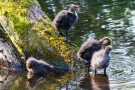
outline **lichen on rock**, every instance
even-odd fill
[[[20,0],[22,1],[11,0],[7,2],[2,0],[0,3],[1,8],[0,9],[0,22],[4,28],[5,30],[5,31],[21,55],[27,58],[30,56],[46,60],[49,60],[49,62],[54,62],[61,63],[61,61],[69,63],[71,65],[73,62],[74,57],[76,50],[76,48],[72,46],[71,46],[65,42],[63,37],[59,35],[58,31],[53,27],[52,26],[52,22],[42,10],[40,7],[40,6],[36,0]]]

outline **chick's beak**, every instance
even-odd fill
[[[77,12],[80,12],[81,11],[79,7],[77,5]]]
[[[107,46],[108,45],[108,41],[106,39],[104,42],[103,40],[103,45]]]

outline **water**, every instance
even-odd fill
[[[80,47],[81,44],[86,41],[92,39],[100,39],[106,36],[111,37],[112,41],[113,50],[111,54],[111,59],[109,68],[107,68],[107,76],[102,75],[104,71],[99,71],[99,75],[95,76],[94,77],[92,73],[88,74],[87,74],[84,69],[76,70],[78,71],[69,72],[61,76],[52,74],[48,75],[48,77],[40,81],[36,81],[42,77],[37,77],[30,83],[28,83],[27,78],[27,72],[22,73],[11,82],[9,86],[9,90],[25,90],[33,88],[36,90],[90,90],[134,90],[135,88],[135,84],[134,86],[135,80],[135,48],[134,50],[135,42],[135,9],[135,1],[133,0],[118,0],[120,1],[114,0],[69,0],[39,0],[39,4],[40,3],[42,8],[45,12],[50,18],[52,21],[54,17],[60,10],[64,9],[68,9],[70,4],[74,3],[80,6],[81,11],[78,13],[79,19],[77,23],[76,22],[74,26],[69,32],[69,39],[71,40]],[[126,11],[126,7],[130,9],[130,11]]]

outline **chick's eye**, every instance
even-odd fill
[[[78,8],[76,5],[75,8]]]

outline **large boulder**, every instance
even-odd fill
[[[26,59],[30,56],[34,56],[33,57],[45,60],[48,60],[48,62],[57,64],[65,66],[63,63],[68,63],[68,65],[73,65],[73,62],[76,50],[77,50],[75,47],[71,46],[65,42],[63,37],[59,35],[59,32],[55,29],[57,28],[52,27],[52,22],[42,10],[40,7],[40,6],[36,0],[23,0],[19,1],[13,0],[9,1],[3,0],[0,2],[1,9],[0,7],[0,21],[1,25],[3,28],[2,32],[9,38],[15,47],[21,57],[25,57]]]

